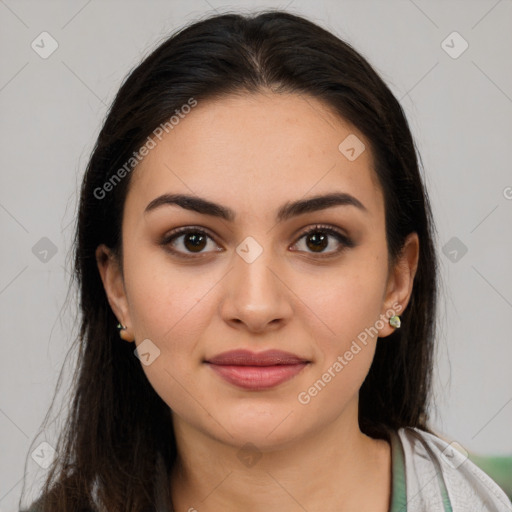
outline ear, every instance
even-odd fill
[[[122,338],[128,341],[134,341],[132,331],[128,305],[120,263],[116,255],[104,243],[97,247],[95,254],[98,267],[108,301],[118,321],[127,328],[121,332]]]
[[[383,328],[379,330],[378,337],[385,337],[394,332],[395,328],[390,325],[388,321],[392,310],[394,315],[400,315],[406,308],[412,292],[414,278],[417,270],[419,255],[419,239],[417,233],[413,232],[407,237],[402,250],[395,265],[391,270],[388,278],[381,316],[385,324]]]

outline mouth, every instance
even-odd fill
[[[204,361],[216,374],[229,383],[243,389],[258,391],[272,388],[291,379],[303,370],[312,361],[287,352],[276,350],[268,350],[264,352],[256,353],[245,350],[235,350],[217,355]]]

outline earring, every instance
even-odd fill
[[[130,341],[132,340],[128,339],[126,331],[127,327],[122,325],[123,324],[118,323],[117,327],[119,330],[119,334],[122,339],[126,341]]]
[[[401,321],[399,316],[397,315],[395,315],[389,318],[389,323],[392,327],[396,328],[400,328],[401,324]]]

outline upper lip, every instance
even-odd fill
[[[247,366],[262,366],[287,365],[305,363],[309,362],[308,360],[291,353],[279,350],[269,350],[257,353],[252,352],[248,350],[235,350],[224,352],[206,360],[206,362],[213,364],[220,365]]]

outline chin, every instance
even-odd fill
[[[248,443],[252,444],[262,451],[283,448],[307,434],[307,426],[303,419],[298,418],[297,412],[292,406],[284,407],[282,403],[270,406],[267,402],[266,406],[251,404],[248,400],[245,406],[236,408],[228,413],[227,411],[222,415],[214,415],[226,430],[220,428],[214,428],[220,436],[222,442],[238,447],[242,447]]]

